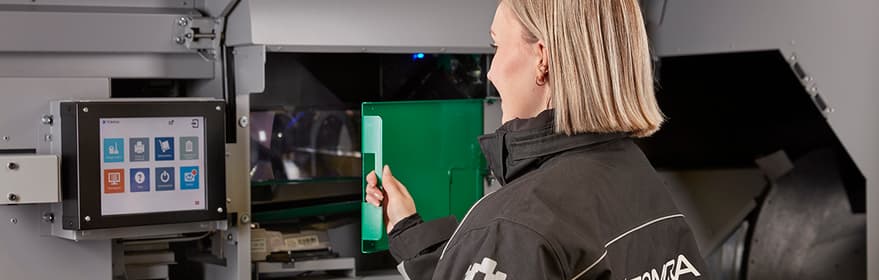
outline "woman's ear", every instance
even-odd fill
[[[546,74],[548,71],[548,53],[545,45],[543,41],[539,40],[535,45],[537,58],[538,59],[537,64],[538,69],[542,74]]]
[[[548,65],[548,55],[547,50],[543,41],[539,40],[535,45],[535,49],[537,60],[537,66],[535,70],[536,80],[537,85],[541,86],[545,85],[549,70]]]
[[[537,45],[537,60],[538,58],[537,65],[540,66],[548,66],[549,64],[549,55],[546,51],[546,44],[543,43],[543,40],[538,40],[536,44],[534,45]]]

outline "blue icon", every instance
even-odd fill
[[[110,163],[113,162],[124,162],[124,139],[120,138],[105,138],[104,141],[103,146],[104,162]]]
[[[155,169],[156,176],[155,180],[156,184],[156,191],[175,191],[175,171],[173,167],[161,167]]]
[[[130,171],[130,188],[131,192],[150,192],[150,168],[131,168]]]
[[[155,161],[170,161],[174,160],[174,137],[155,137],[155,143],[154,147],[155,151]]]
[[[194,190],[199,189],[199,168],[196,166],[185,166],[180,168],[180,180],[181,184],[180,190]]]

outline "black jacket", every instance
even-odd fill
[[[494,133],[481,137],[480,142],[493,173],[503,187],[477,202],[457,227],[452,217],[423,223],[417,215],[402,220],[390,234],[390,251],[401,264],[397,267],[406,279],[559,279],[670,280],[705,279],[706,267],[683,215],[678,211],[665,187],[643,154],[630,138],[622,134],[582,134],[567,136],[553,133],[553,112],[548,109],[535,118],[509,121]]]

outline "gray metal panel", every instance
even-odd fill
[[[180,12],[147,13],[143,12],[109,12],[8,10],[0,12],[0,48],[4,52],[106,52],[110,53],[129,52],[168,53],[195,53],[174,41],[174,35],[177,31],[176,19],[187,14]]]
[[[111,241],[94,241],[76,242],[60,239],[48,235],[48,224],[41,221],[42,213],[48,211],[48,207],[39,205],[0,206],[0,258],[0,269],[3,279],[54,279],[93,280],[112,279],[111,258]],[[17,223],[12,223],[13,217]]]
[[[58,156],[52,155],[38,155],[20,154],[18,155],[0,155],[0,197],[0,205],[21,204],[52,203],[60,203],[60,160]]]
[[[149,8],[192,8],[194,0],[139,0],[135,1],[125,0],[38,0],[0,0],[0,4],[24,5],[41,6],[59,5],[72,6],[89,6],[112,7],[126,7]]]
[[[105,78],[78,79],[73,78],[0,78],[0,121],[0,149],[37,149],[38,153],[44,154],[49,152],[49,143],[44,136],[48,133],[48,126],[41,123],[42,116],[49,113],[49,105],[51,100],[68,99],[94,99],[109,98],[109,81]],[[10,137],[5,142],[2,137]]]
[[[375,0],[371,1],[341,0],[312,1],[308,0],[244,0],[230,18],[230,31],[228,45],[259,44],[270,46],[269,51],[336,52],[409,52],[413,51],[469,53],[491,53],[489,29],[497,4],[497,0],[450,0],[440,1],[418,0]]]
[[[190,54],[158,54],[140,53],[136,54],[80,53],[0,53],[0,77],[99,77],[122,78],[168,78],[191,79],[208,79],[214,77],[213,63],[206,61],[198,56]]]
[[[795,54],[822,94],[836,111],[829,115],[829,121],[852,156],[867,178],[868,238],[868,266],[870,279],[879,279],[879,194],[879,154],[876,143],[879,143],[879,126],[865,124],[879,119],[879,94],[879,62],[879,34],[876,30],[879,20],[874,13],[879,10],[879,1],[778,0],[774,1],[750,0],[731,1],[721,0],[680,0],[668,2],[663,23],[653,28],[654,48],[661,55],[702,53],[760,49],[781,49],[789,56]]]
[[[240,280],[251,279],[251,255],[250,242],[251,238],[250,219],[251,212],[250,172],[250,129],[248,125],[242,126],[239,121],[243,116],[249,118],[250,110],[250,92],[239,86],[238,93],[236,97],[235,120],[228,120],[236,122],[235,131],[227,131],[227,133],[236,133],[237,143],[226,144],[226,171],[228,207],[230,213],[237,213],[238,220],[236,224],[223,234],[228,237],[222,247],[227,259],[226,267],[211,265],[205,265],[205,279],[230,280]],[[236,75],[236,86],[242,83],[240,76]],[[264,62],[264,51],[262,55]]]
[[[195,0],[195,8],[199,9],[204,15],[215,18],[226,15],[230,12],[233,7],[233,4],[238,0]]]
[[[256,46],[250,46],[236,47],[233,52],[235,61],[235,77],[236,93],[241,94],[248,95],[252,93],[262,93],[265,89],[265,74],[266,54],[264,46],[258,45]],[[245,110],[249,113],[250,107]]]
[[[502,124],[502,111],[501,100],[498,98],[493,98],[489,97],[484,104],[483,117],[483,129],[485,134],[490,134],[495,132]],[[490,194],[500,189],[501,185],[491,176],[488,176],[484,184],[484,195]]]
[[[224,63],[222,59],[219,59],[213,62],[213,77],[216,78],[195,80],[187,84],[187,87],[185,91],[188,96],[193,97],[207,97],[220,99],[224,98],[225,90]]]

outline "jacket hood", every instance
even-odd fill
[[[503,185],[508,183],[534,169],[547,160],[563,152],[587,147],[626,137],[626,133],[582,133],[568,136],[562,133],[554,133],[554,109],[547,109],[534,118],[511,120],[504,124],[491,134],[484,135],[479,138],[480,145],[495,178]]]

